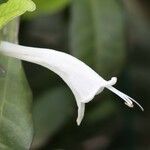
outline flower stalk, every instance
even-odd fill
[[[38,48],[28,47],[15,44],[3,41],[0,44],[0,52],[4,55],[12,57],[30,62],[38,64],[47,68],[54,72],[62,78],[70,88],[75,96],[78,108],[78,112],[77,123],[79,126],[84,116],[85,107],[85,103],[87,103],[93,99],[95,95],[96,95],[100,93],[106,88],[108,89],[120,97],[124,100],[126,105],[130,107],[133,107],[133,102],[135,103],[140,107],[142,111],[144,110],[142,106],[132,98],[121,92],[112,86],[118,81],[116,77],[111,78],[111,80],[107,81],[105,80],[93,70],[88,66],[84,63],[76,58],[68,54],[54,50],[50,49]]]

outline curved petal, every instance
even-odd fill
[[[15,44],[14,44],[7,42],[1,42],[0,51],[2,53],[8,56],[14,57],[20,59],[38,64],[43,66],[51,70],[60,76],[66,83],[71,89],[75,97],[79,108],[79,116],[77,120],[78,124],[82,120],[84,113],[84,109],[82,109],[83,107],[79,107],[81,105],[83,106],[83,104],[88,102],[93,99],[95,95],[102,91],[107,82],[101,77],[93,70],[84,63],[83,62],[68,54],[54,50],[49,49],[37,48],[22,46]]]

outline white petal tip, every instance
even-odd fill
[[[80,125],[82,120],[84,116],[85,107],[85,103],[79,103],[78,106],[78,116],[76,121],[78,126]]]
[[[114,84],[116,84],[117,80],[117,77],[112,77],[111,80],[113,83]]]
[[[76,121],[78,126],[80,126],[81,123],[82,122],[77,119],[77,121]]]

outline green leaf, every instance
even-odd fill
[[[49,13],[55,12],[62,9],[63,8],[68,4],[70,0],[47,0],[49,1],[45,0],[32,0],[35,1],[36,4],[38,8],[38,11],[47,12],[51,12]]]
[[[7,2],[9,0],[0,0],[0,4]]]
[[[35,135],[33,143],[33,147],[36,148],[40,146],[45,143],[48,138],[49,137],[53,136],[55,132],[59,130],[67,121],[72,114],[73,111],[71,106],[73,106],[72,103],[74,100],[73,96],[70,90],[67,89],[69,88],[59,87],[46,92],[39,96],[38,97],[34,105],[33,111],[33,115],[35,131]]]
[[[32,141],[33,135],[33,126],[31,114],[31,105],[32,103],[31,98],[32,100],[31,92],[26,79],[25,76],[22,66],[21,61],[0,55],[0,65],[3,69],[3,75],[1,71],[0,78],[0,131],[0,149],[3,150],[28,150],[30,147]],[[18,25],[15,19],[14,21],[9,23],[4,29],[4,31],[2,35],[1,33],[1,39],[13,42],[17,42],[17,35]]]
[[[70,36],[71,40],[71,47],[73,55],[74,55],[81,59],[92,67],[100,74],[105,77],[116,75],[121,69],[125,59],[124,32],[124,20],[123,11],[121,5],[115,0],[74,0],[73,3],[72,11],[71,34]]]
[[[2,3],[0,6],[0,29],[11,20],[16,17],[21,15],[27,11],[34,11],[35,9],[35,4],[30,0],[10,0],[5,3]]]
[[[40,14],[45,14],[49,13],[47,14],[52,14],[62,10],[63,9],[69,4],[70,0],[33,0],[36,4],[37,8],[38,9],[31,14],[25,14],[24,16],[28,18],[36,16]]]

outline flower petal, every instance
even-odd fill
[[[84,63],[83,62],[68,54],[61,52],[49,49],[37,48],[22,46],[15,44],[14,44],[7,42],[1,42],[0,48],[0,52],[8,56],[13,57],[20,59],[38,64],[43,66],[51,70],[60,76],[67,84],[71,89],[76,99],[79,109],[79,115],[77,121],[79,125],[83,117],[84,111],[84,103],[86,103],[93,99],[95,95],[101,92],[104,88],[104,87],[107,83],[107,81],[106,81],[101,77],[93,70]]]
[[[5,55],[8,56],[20,59],[38,64],[43,66],[51,70],[60,76],[66,83],[71,89],[76,99],[76,100],[78,107],[78,112],[77,123],[79,126],[84,116],[85,107],[85,103],[89,102],[90,101],[94,98],[94,96],[102,92],[105,87],[119,96],[126,102],[124,103],[130,107],[133,107],[133,102],[134,102],[143,110],[144,110],[141,105],[130,97],[113,87],[113,85],[117,82],[117,78],[115,77],[111,78],[111,80],[107,81],[97,74],[97,73],[84,63],[76,58],[68,54],[54,50],[49,49],[37,48],[22,46],[2,41],[0,44],[0,52]]]
[[[1,53],[2,53],[8,56],[14,57],[20,59],[38,64],[43,66],[51,70],[60,76],[67,84],[72,90],[76,98],[80,101],[89,101],[98,91],[98,90],[106,84],[106,81],[101,77],[93,70],[83,62],[68,54],[54,50],[49,49],[37,48],[27,47],[14,44],[7,42],[1,42]]]
[[[78,114],[77,121],[77,125],[81,125],[80,124],[84,116],[85,108],[85,103],[79,103],[78,106]]]

